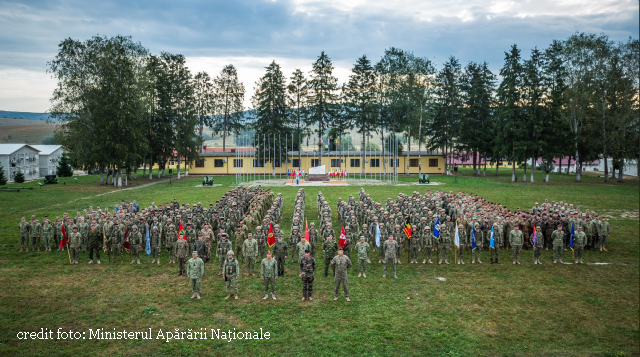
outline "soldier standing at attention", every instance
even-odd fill
[[[554,260],[554,264],[559,261],[563,265],[562,257],[564,238],[565,233],[564,232],[562,223],[557,224],[558,229],[553,232],[551,236],[551,239],[553,243]]]
[[[298,255],[298,263],[301,259],[303,255],[297,254],[296,248],[297,244],[300,240],[301,240],[300,235],[298,232],[298,227],[293,225],[292,232],[290,235],[288,243],[289,243],[291,259],[292,263],[294,260],[294,254]]]
[[[178,261],[179,267],[179,272],[178,276],[186,276],[185,263],[186,259],[188,256],[189,247],[188,242],[184,239],[178,239],[175,244],[175,248],[174,248],[176,256]]]
[[[279,236],[276,243],[274,244],[273,249],[277,263],[278,272],[278,276],[284,276],[285,272],[284,270],[284,266],[287,256],[287,245],[283,240],[282,236]]]
[[[253,239],[253,234],[249,233],[246,240],[244,241],[243,246],[242,252],[245,260],[247,264],[247,275],[255,275],[254,271],[254,267],[258,254],[258,246],[256,240]]]
[[[54,230],[53,226],[49,220],[45,220],[43,225],[42,232],[44,240],[45,247],[45,251],[51,251],[51,244]]]
[[[20,243],[21,247],[20,252],[24,251],[25,249],[28,253],[29,241],[29,223],[25,221],[27,220],[23,216],[20,223],[19,222],[20,239]]]
[[[161,235],[159,231],[158,230],[158,226],[154,225],[151,232],[150,237],[150,245],[152,260],[153,258],[152,263],[156,262],[156,258],[158,266],[160,264],[161,242]]]
[[[544,236],[542,232],[542,226],[540,225],[536,225],[535,227],[536,241],[534,245],[533,238],[533,233],[532,233],[530,238],[532,246],[534,247],[534,264],[541,264],[540,259],[541,253],[544,246]]]
[[[89,264],[93,264],[93,253],[95,250],[96,254],[97,264],[100,264],[100,251],[102,247],[103,238],[101,233],[97,225],[92,225],[90,230],[88,234],[88,238],[89,258],[90,259]]]
[[[306,299],[312,300],[314,273],[316,267],[316,263],[314,258],[310,256],[310,252],[308,249],[304,251],[304,255],[299,263],[301,272],[302,284],[303,285],[302,290],[303,294],[302,301]]]
[[[201,283],[201,279],[204,274],[204,262],[198,256],[198,252],[193,250],[192,254],[192,258],[188,261],[186,274],[190,277],[191,284],[192,290],[192,294],[191,299],[195,298],[200,299]]]
[[[575,264],[581,263],[582,264],[583,263],[582,258],[584,248],[587,242],[587,238],[585,233],[582,230],[582,226],[577,226],[577,230],[579,230],[575,233],[574,242],[574,243]]]
[[[440,225],[441,233],[440,231],[438,246],[438,256],[439,260],[438,264],[442,264],[443,255],[445,260],[445,264],[449,264],[448,259],[450,247],[451,240],[449,232],[447,230],[446,225]]]
[[[268,299],[269,288],[269,284],[271,287],[271,291],[272,299],[276,301],[275,290],[275,281],[278,275],[278,269],[276,260],[272,258],[272,253],[270,249],[266,254],[266,258],[263,259],[261,263],[261,276],[265,286],[265,295],[263,299],[264,300]]]
[[[41,250],[40,249],[40,248],[41,226],[39,222],[36,218],[35,215],[32,215],[32,220],[29,224],[29,234],[31,238],[32,248],[35,252],[37,246],[37,251]]]
[[[421,239],[420,243],[422,250],[423,264],[426,264],[428,257],[428,263],[432,265],[431,256],[431,252],[434,245],[433,242],[434,237],[433,236],[429,225],[424,226],[424,232],[420,238]]]
[[[316,249],[318,241],[318,232],[316,228],[315,227],[315,223],[311,221],[309,231],[309,242],[311,246],[311,256],[315,258]]]
[[[603,216],[597,226],[597,231],[599,238],[598,244],[599,246],[599,250],[602,251],[607,251],[606,247],[605,247],[608,236],[609,238],[610,232],[609,223],[607,222],[605,217]]]
[[[369,253],[370,247],[366,240],[365,236],[360,236],[360,241],[355,245],[355,249],[358,257],[358,273],[359,271],[358,277],[364,276],[366,279],[366,266],[369,259]]]
[[[222,275],[223,271],[224,264],[226,260],[226,252],[231,251],[231,243],[227,239],[227,233],[221,233],[218,240],[216,252],[216,257],[219,258],[220,266],[220,272],[216,275]]]
[[[331,262],[331,265],[335,272],[334,283],[335,283],[334,296],[334,301],[338,300],[338,295],[340,284],[342,284],[346,300],[348,303],[350,300],[349,296],[347,271],[351,266],[351,262],[348,256],[344,256],[344,252],[343,248],[339,248],[338,255],[333,258]]]
[[[230,295],[230,288],[233,284],[234,294],[234,299],[238,300],[238,295],[237,280],[240,274],[239,269],[239,265],[238,261],[234,257],[234,252],[230,249],[227,253],[227,258],[224,262],[223,269],[224,274],[223,278],[226,282],[226,287],[227,295],[225,298],[225,300],[229,299]]]
[[[176,263],[176,259],[175,244],[177,240],[177,233],[174,229],[174,225],[170,225],[165,235],[166,241],[166,245],[170,258],[170,262],[168,263]]]
[[[71,255],[72,264],[78,264],[79,252],[81,247],[82,241],[82,235],[78,231],[77,226],[73,225],[72,232],[69,238],[69,248]]]
[[[263,232],[262,234],[262,226],[258,226],[256,227],[257,233],[253,236],[256,241],[258,248],[258,255],[260,259],[264,256],[265,250],[266,237],[265,236]]]
[[[396,273],[396,252],[399,248],[398,243],[394,239],[393,234],[389,234],[388,240],[384,242],[385,264],[384,272],[383,274],[383,278],[386,278],[387,270],[389,262],[392,262],[393,274],[394,278],[397,278]]]
[[[519,230],[521,224],[517,223],[514,225],[514,229],[509,235],[509,241],[512,248],[513,264],[520,264],[519,259],[520,254],[522,249],[523,242],[524,240],[522,231]]]
[[[324,258],[324,262],[325,268],[324,277],[328,277],[328,269],[331,264],[332,257],[334,256],[338,248],[337,243],[333,239],[333,235],[328,235],[325,240],[323,244]],[[333,269],[333,275],[335,275],[335,269]]]
[[[113,230],[111,234],[110,243],[111,248],[113,255],[113,262],[114,264],[118,255],[121,257],[121,263],[123,263],[123,253],[124,233],[119,229],[119,225],[116,221],[113,226]]]
[[[132,225],[132,234],[129,234],[128,240],[130,244],[131,260],[130,264],[134,264],[137,260],[137,264],[140,264],[139,256],[142,249],[142,242],[143,244],[142,234],[138,230],[137,225]],[[187,256],[185,253],[185,258]]]
[[[305,257],[304,252],[308,250],[310,253],[311,251],[311,246],[309,242],[305,239],[301,239],[296,245],[296,250],[298,258],[298,264]]]
[[[193,251],[194,250],[198,253],[198,257],[205,257],[206,255],[207,249],[207,245],[202,234],[198,234],[198,240],[195,242]]]
[[[467,239],[467,235],[463,225],[459,225],[458,227],[459,243],[457,259],[457,264],[464,264],[463,256],[465,248],[465,246],[470,244],[469,240]],[[478,254],[478,261],[479,259],[479,252]],[[477,247],[478,250],[481,247]],[[473,249],[472,251],[472,256],[473,254]],[[472,260],[473,264],[474,260]]]

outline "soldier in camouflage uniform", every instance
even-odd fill
[[[204,240],[204,236],[201,234],[198,235],[198,240],[195,242],[194,247],[194,251],[198,252],[198,257],[205,256],[208,249],[207,246],[206,242]]]
[[[201,279],[205,272],[204,262],[198,257],[198,252],[193,250],[192,254],[192,258],[187,263],[186,273],[190,278],[192,290],[192,294],[191,299],[195,298],[200,299],[201,285]]]
[[[302,294],[303,292],[302,302],[306,299],[313,300],[312,294],[313,290],[314,272],[316,267],[316,263],[314,258],[310,256],[310,252],[308,249],[303,252],[304,255],[303,258],[299,260],[299,264],[301,273],[300,274],[302,281]]]
[[[74,225],[72,228],[72,232],[69,237],[69,248],[71,255],[72,264],[78,264],[79,252],[81,247],[82,241],[82,235],[78,232],[78,228]]]
[[[296,247],[298,243],[301,239],[300,235],[298,232],[298,228],[297,226],[293,226],[288,242],[290,251],[291,259],[292,263],[294,260],[294,254],[298,256],[297,257],[298,262],[299,262],[303,255],[299,255],[297,251],[296,252]]]
[[[157,264],[160,265],[161,244],[162,246],[161,238],[161,234],[159,230],[159,225],[153,225],[151,229],[150,238],[150,246],[152,259],[153,259],[151,263],[155,263],[157,259]]]
[[[463,258],[465,247],[466,246],[470,245],[470,243],[468,239],[467,240],[467,235],[463,225],[459,225],[458,227],[459,245],[457,253],[457,264],[465,264]],[[472,256],[473,254],[473,248],[472,250]],[[472,262],[473,264],[473,259]]]
[[[261,225],[256,227],[257,233],[256,232],[253,236],[253,237],[256,241],[258,246],[258,256],[259,258],[263,258],[265,253],[266,237],[264,233],[262,233],[262,229]]]
[[[175,243],[175,248],[174,248],[179,267],[179,272],[178,276],[186,276],[186,270],[185,265],[189,250],[188,251],[189,246],[187,241],[183,239],[178,239]]]
[[[21,247],[20,252],[24,251],[25,249],[28,253],[29,243],[29,223],[25,221],[27,220],[23,216],[20,223],[19,222],[20,242]]]
[[[399,248],[398,243],[394,239],[394,234],[389,234],[388,240],[384,242],[385,264],[383,278],[386,278],[387,270],[389,263],[391,262],[393,270],[393,274],[394,278],[397,278],[396,271],[396,263],[397,255],[396,253]]]
[[[218,240],[216,252],[216,256],[219,260],[220,268],[218,275],[222,275],[223,271],[223,267],[226,260],[226,252],[231,251],[231,243],[227,239],[227,233],[221,233]]]
[[[342,284],[346,300],[348,303],[350,300],[349,296],[348,283],[348,278],[347,271],[351,266],[351,262],[349,257],[343,255],[344,251],[342,247],[338,251],[338,255],[333,258],[331,262],[331,265],[335,272],[334,283],[335,287],[334,292],[334,301],[338,300],[338,295],[340,284]]]
[[[92,225],[88,235],[88,239],[89,259],[90,259],[89,264],[93,264],[93,253],[95,250],[96,254],[97,264],[101,264],[100,261],[100,251],[102,247],[103,237],[97,225]]]
[[[609,223],[607,222],[605,217],[603,216],[597,226],[598,240],[598,246],[600,251],[607,251],[606,247],[605,247],[607,239],[608,238],[610,234]]]
[[[240,273],[239,269],[239,265],[238,261],[234,257],[234,253],[231,249],[226,253],[227,257],[224,261],[223,270],[224,274],[223,278],[226,282],[226,289],[227,295],[224,300],[229,299],[230,295],[230,289],[233,285],[234,293],[234,299],[238,300],[238,292],[237,281],[239,278]]]
[[[434,245],[434,238],[429,225],[424,226],[424,231],[420,237],[420,247],[422,248],[422,252],[423,264],[426,264],[428,258],[428,263],[432,265],[431,256],[431,252]]]
[[[178,239],[177,233],[174,228],[175,228],[174,225],[169,225],[168,230],[165,235],[166,240],[165,244],[167,248],[170,259],[169,263],[176,263],[176,259],[175,244]]]
[[[509,241],[512,248],[513,264],[521,264],[519,261],[519,257],[522,250],[523,242],[524,244],[524,239],[522,231],[520,231],[520,224],[516,223],[514,226],[514,230],[510,233],[509,237]]]
[[[29,224],[29,234],[31,238],[32,249],[35,251],[35,250],[39,251],[40,249],[41,227],[41,226],[40,222],[36,219],[35,215],[33,215],[32,220]]]
[[[553,232],[551,236],[551,239],[553,243],[554,260],[554,264],[559,261],[563,265],[562,257],[564,238],[565,233],[564,232],[562,223],[557,224],[558,229]]]
[[[472,249],[472,259],[471,263],[474,264],[476,259],[477,259],[478,263],[482,265],[481,259],[481,255],[483,248],[484,250],[485,239],[483,231],[478,223],[475,223],[474,227],[475,229],[475,233],[476,249]]]
[[[261,263],[261,276],[264,282],[265,288],[265,295],[263,299],[265,301],[268,297],[269,289],[269,285],[271,285],[271,291],[272,299],[276,301],[275,290],[275,282],[278,275],[278,271],[277,264],[276,260],[272,258],[272,253],[269,249],[266,254],[266,258],[263,259]]]
[[[273,251],[277,262],[278,272],[278,276],[284,276],[285,272],[284,266],[287,256],[287,245],[283,240],[282,236],[278,236],[276,242],[273,247]]]
[[[500,223],[493,223],[494,235],[494,247],[490,247],[490,264],[501,264],[499,261],[499,254],[500,250],[503,245],[502,234],[502,228],[500,228]],[[493,259],[495,254],[495,260]],[[490,236],[489,239],[490,241]]]
[[[318,232],[316,228],[315,227],[315,223],[311,221],[309,231],[309,242],[311,246],[311,256],[315,258],[316,250],[318,242]]]
[[[360,241],[356,244],[355,248],[358,258],[358,273],[359,271],[358,277],[364,276],[366,279],[366,266],[369,259],[369,253],[370,247],[366,240],[365,236],[360,236]]]
[[[440,226],[441,231],[439,235],[438,242],[438,256],[439,260],[438,264],[442,264],[443,255],[445,260],[445,264],[449,264],[448,261],[451,239],[449,232],[448,232],[445,224]]]
[[[127,239],[130,245],[131,260],[130,264],[135,264],[133,263],[141,264],[139,259],[142,248],[143,241],[142,234],[138,230],[137,225],[132,225],[132,233],[130,233]],[[186,259],[186,254],[185,257]]]
[[[328,277],[328,269],[331,264],[332,257],[334,256],[338,248],[337,243],[333,240],[333,236],[329,234],[325,239],[323,243],[324,259],[324,264],[325,268],[324,277]],[[335,268],[333,271],[333,275],[335,275]]]
[[[253,234],[249,232],[247,239],[244,241],[242,253],[244,257],[247,264],[247,275],[255,275],[254,271],[254,267],[258,254],[258,246],[257,241],[253,239]]]
[[[109,242],[113,256],[113,263],[115,263],[118,255],[119,255],[121,259],[121,263],[124,263],[123,256],[124,232],[119,229],[119,225],[116,221],[113,226],[113,230],[110,237]]]
[[[579,225],[575,234],[574,239],[574,248],[575,264],[583,264],[582,257],[584,248],[587,242],[586,234],[582,231],[582,227]]]
[[[51,251],[51,247],[52,239],[54,231],[54,227],[53,226],[49,220],[45,220],[42,229],[42,233],[44,241],[45,247],[45,251]]]

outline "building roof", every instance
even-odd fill
[[[40,151],[39,155],[49,155],[51,154],[62,147],[62,145],[30,145],[35,149]]]
[[[41,151],[37,149],[30,145],[24,144],[0,144],[0,155],[9,155],[14,153],[22,148],[26,146],[33,150],[37,152]]]

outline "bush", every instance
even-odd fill
[[[546,172],[547,163],[546,162],[542,162],[541,164],[536,167],[536,170]],[[554,166],[555,165],[551,164],[550,165],[549,171],[552,172],[554,170]]]
[[[24,174],[20,171],[18,171],[14,177],[14,182],[17,183],[23,183],[25,182],[25,178]]]
[[[7,183],[7,178],[5,176],[4,172],[4,168],[1,164],[0,167],[0,185],[6,185]]]
[[[56,173],[58,177],[69,177],[73,176],[73,170],[69,162],[70,161],[67,155],[63,154],[61,159],[56,169]]]

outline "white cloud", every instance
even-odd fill
[[[47,74],[43,72],[21,70],[17,70],[0,70],[0,109],[14,111],[37,112],[46,112],[49,106],[49,99],[57,83]]]

